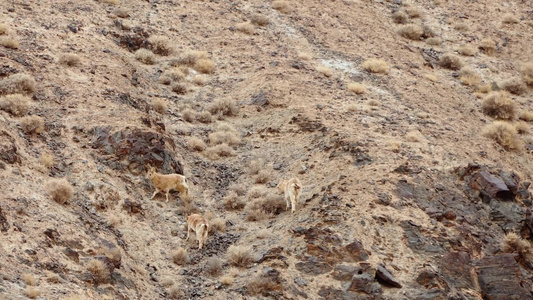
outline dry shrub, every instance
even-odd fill
[[[265,160],[262,158],[251,160],[248,166],[248,170],[251,175],[253,175],[257,174],[262,170],[265,168]]]
[[[251,16],[250,20],[252,24],[259,26],[267,26],[269,23],[269,19],[265,16],[257,14]]]
[[[21,278],[26,284],[27,285],[31,286],[35,286],[37,284],[37,280],[36,279],[33,275],[28,273],[24,273]]]
[[[198,213],[199,211],[197,207],[195,206],[190,202],[184,202],[189,200],[188,199],[188,198],[182,200],[184,201],[181,206],[179,206],[177,210],[180,214],[184,216],[188,216],[194,213]]]
[[[229,191],[231,191],[235,193],[239,196],[243,196],[246,194],[246,190],[245,186],[240,184],[234,183],[229,186]]]
[[[207,79],[203,76],[194,76],[192,79],[192,81],[195,85],[200,86],[204,86],[206,83]]]
[[[18,41],[10,37],[8,37],[0,36],[0,45],[11,49],[18,49],[20,45]]]
[[[514,24],[519,23],[519,19],[515,17],[516,16],[510,13],[507,13],[506,15],[505,13],[502,19],[502,23],[507,24]]]
[[[523,142],[520,138],[514,126],[506,122],[502,121],[496,121],[491,124],[487,125],[483,130],[483,135],[494,140],[499,144],[505,148],[509,150],[520,150],[523,146]]]
[[[242,22],[244,23],[240,23],[236,24],[235,28],[239,31],[250,35],[254,34],[255,30],[255,27],[249,22]]]
[[[470,44],[464,44],[466,45],[461,45],[458,50],[458,51],[461,55],[468,56],[473,56],[476,52],[476,47]]]
[[[311,54],[304,52],[299,52],[298,54],[298,58],[302,60],[309,60],[313,58]]]
[[[64,53],[59,57],[59,61],[58,59],[59,64],[67,66],[77,66],[80,64],[80,60],[79,56],[73,53]]]
[[[266,195],[267,193],[267,191],[265,187],[261,186],[255,186],[251,188],[250,188],[247,195],[249,199],[254,199],[262,197]]]
[[[220,278],[220,283],[224,285],[229,286],[233,284],[235,279],[234,278],[234,277],[226,275],[225,275]]]
[[[483,113],[496,119],[503,120],[511,120],[515,119],[517,112],[517,106],[515,102],[507,96],[506,92],[492,92],[486,96],[484,100],[482,105],[482,109]]]
[[[20,116],[26,115],[30,108],[30,102],[31,104],[30,98],[20,94],[13,94],[11,95],[7,95],[0,98],[0,109],[5,111],[11,114],[11,115],[19,117]]]
[[[105,283],[109,281],[110,277],[110,272],[105,263],[100,260],[96,259],[93,259],[88,262],[87,266],[87,270],[92,274],[93,278],[96,283]]]
[[[229,191],[223,199],[224,208],[228,210],[239,210],[244,208],[245,207],[245,203],[243,199],[234,191]]]
[[[33,115],[32,116],[28,116],[21,118],[20,123],[20,125],[23,131],[28,134],[39,134],[43,132],[45,128],[44,124],[44,120],[39,116]]]
[[[274,278],[270,277],[261,276],[257,276],[248,282],[246,288],[248,294],[253,296],[258,295],[268,296],[271,293],[277,291],[281,291],[283,287],[280,283],[275,281]]]
[[[359,83],[349,83],[347,86],[348,90],[354,93],[359,94],[363,94],[366,92],[366,88],[363,84]]]
[[[74,191],[72,186],[67,180],[63,178],[64,179],[53,179],[47,183],[46,188],[50,197],[55,201],[60,204],[68,204],[73,196]]]
[[[208,59],[199,59],[194,65],[194,69],[199,72],[205,74],[212,74],[215,68],[215,64],[212,60]]]
[[[369,59],[362,63],[363,70],[364,69],[372,73],[377,73],[388,74],[389,70],[388,64],[384,61],[377,59]]]
[[[188,93],[188,89],[186,85],[182,83],[175,83],[171,86],[171,90],[177,94],[182,95],[184,95]]]
[[[205,270],[209,275],[213,276],[217,276],[219,275],[222,268],[222,260],[217,257],[210,257],[207,261],[205,266]]]
[[[185,121],[189,122],[193,122],[196,118],[196,112],[194,110],[187,108],[182,111],[182,117]]]
[[[327,77],[329,77],[333,75],[333,70],[330,68],[324,66],[320,66],[316,68],[317,71]]]
[[[214,145],[225,144],[232,146],[238,145],[241,141],[241,139],[237,134],[233,132],[223,131],[219,131],[209,134],[209,136],[210,144]]]
[[[171,54],[174,51],[169,38],[165,36],[157,35],[152,35],[148,40],[151,49],[153,53],[158,54],[163,56],[167,56]]]
[[[58,275],[54,273],[49,271],[45,271],[46,277],[46,281],[50,283],[56,284],[60,282],[61,281],[61,277]]]
[[[182,56],[178,59],[176,63],[170,63],[174,65],[180,64],[178,65],[184,65],[189,66],[191,67],[195,65],[198,60],[204,59],[208,59],[208,53],[205,51],[201,51],[191,50],[193,51],[188,51]]]
[[[167,70],[163,73],[159,79],[162,84],[168,85],[173,82],[180,82],[184,80],[185,79],[185,75],[181,70],[177,68],[172,68],[174,69]]]
[[[230,264],[237,267],[244,268],[250,265],[254,260],[252,247],[231,245],[227,251],[227,257]]]
[[[407,14],[405,12],[401,11],[396,11],[392,16],[392,20],[393,18],[394,23],[401,24],[405,24],[407,23],[409,18]]]
[[[188,145],[189,149],[200,152],[204,151],[206,148],[206,143],[201,139],[196,137],[192,137],[188,139]]]
[[[475,70],[470,67],[466,66],[461,69],[459,73],[462,84],[470,86],[473,86],[478,84],[481,83],[481,77]]]
[[[166,114],[168,108],[167,103],[166,101],[160,98],[156,98],[152,100],[152,107],[157,113],[162,114]]]
[[[469,30],[469,26],[465,23],[460,22],[455,24],[454,25],[454,29],[461,32],[465,32]]]
[[[246,206],[246,213],[247,211],[246,220],[249,221],[260,221],[271,217],[283,211],[284,207],[286,207],[285,201],[281,195],[268,195],[268,196],[261,198],[256,199],[250,202]]]
[[[476,92],[484,94],[486,94],[492,91],[492,85],[490,84],[481,84],[476,86]]]
[[[122,219],[119,215],[112,215],[107,218],[108,224],[112,227],[116,228],[118,225],[122,224],[123,220]]]
[[[211,160],[216,160],[220,159],[224,157],[231,157],[236,155],[236,154],[235,150],[228,145],[226,144],[218,144],[220,145],[213,146],[206,149],[205,153],[206,157],[210,159]]]
[[[1,24],[0,22],[0,35],[3,35],[7,33],[8,28],[5,24]]]
[[[436,46],[441,45],[442,41],[441,38],[435,37],[431,37],[433,38],[429,38],[424,41],[429,45]]]
[[[226,228],[226,222],[224,219],[218,218],[216,218],[209,221],[210,231],[212,230],[213,233],[218,232],[224,232]]]
[[[519,122],[518,122],[514,125],[516,130],[518,134],[526,134],[530,132],[530,130],[529,126],[526,122],[522,121],[521,121]]]
[[[260,209],[247,209],[246,212],[246,218],[244,218],[248,221],[253,222],[261,221],[267,219],[271,217],[271,215],[269,215],[262,210]]]
[[[119,7],[114,10],[114,13],[117,17],[122,18],[127,18],[131,15],[129,15],[129,11],[127,9]]]
[[[519,118],[519,119],[523,120],[527,122],[532,122],[533,120],[533,112],[531,111],[521,111]]]
[[[493,40],[489,38],[486,38],[482,40],[480,45],[479,48],[480,49],[486,54],[490,56],[494,55],[496,51],[497,47],[496,46],[496,42]]]
[[[142,63],[149,65],[152,65],[156,63],[156,58],[155,54],[151,51],[150,50],[141,48],[135,52],[135,58]]]
[[[234,100],[227,98],[223,99],[217,99],[208,107],[208,111],[212,114],[215,115],[232,116],[236,116],[238,113],[239,109]]]
[[[259,239],[263,239],[267,238],[270,234],[270,231],[267,229],[262,229],[260,230],[255,232],[256,238]]]
[[[100,0],[102,3],[107,4],[114,5],[118,5],[120,4],[120,0]]]
[[[172,252],[172,261],[176,264],[181,266],[185,265],[188,261],[189,260],[187,252],[184,248],[181,247],[176,250]]]
[[[23,293],[26,297],[27,297],[31,299],[35,299],[36,298],[41,294],[39,290],[38,290],[32,286],[27,286]]]
[[[234,126],[230,124],[225,122],[220,122],[217,127],[217,131],[233,132],[236,133],[238,132]]]
[[[462,68],[463,64],[462,60],[457,56],[452,54],[444,54],[440,59],[438,64],[442,67],[453,70],[458,70]]]
[[[272,8],[282,13],[289,13],[292,9],[289,1],[277,0],[272,2]]]
[[[185,293],[182,286],[178,285],[173,285],[175,286],[171,287],[168,293],[169,298],[172,299],[186,299],[185,297]]]
[[[508,80],[504,82],[502,87],[507,91],[513,94],[518,95],[522,95],[527,92],[527,88],[525,84],[518,78],[517,77]]]
[[[254,182],[258,184],[263,184],[267,183],[270,179],[271,177],[271,173],[272,173],[270,169],[262,169],[255,175],[253,177]]]
[[[504,252],[509,253],[515,253],[519,254],[519,261],[525,265],[533,263],[533,245],[530,241],[523,239],[514,232],[510,232],[505,236],[502,247]]]
[[[0,81],[0,95],[11,94],[18,94],[29,95],[34,93],[36,89],[36,83],[33,77],[27,74],[17,73],[19,74],[14,74]]]
[[[531,87],[533,87],[533,63],[527,63],[523,66],[522,66],[521,70],[523,82],[527,85]]]
[[[54,164],[54,156],[48,153],[44,152],[42,154],[41,152],[40,160],[44,167],[48,169],[52,167]]]
[[[422,12],[419,8],[415,7],[407,7],[405,10],[407,14],[410,18],[420,18],[422,16]]]
[[[106,256],[109,261],[115,266],[120,265],[122,256],[121,253],[120,249],[117,247],[101,247],[98,251],[100,254]]]

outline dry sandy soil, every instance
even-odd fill
[[[533,60],[533,4],[529,1],[366,0],[228,1],[157,0],[147,1],[5,1],[0,6],[0,35],[0,119],[0,299],[16,299],[348,299],[532,299],[533,268],[531,201],[527,183],[532,180],[530,123],[521,124],[523,135],[510,134],[518,149],[510,149],[481,133],[495,118],[483,113],[484,85],[495,90],[505,89],[507,80],[515,78],[519,83],[520,94],[507,94],[516,111],[507,123],[515,125],[523,111],[533,110],[533,89],[522,82],[521,68]],[[144,173],[149,163],[163,173],[182,172],[190,181],[192,196],[189,203],[173,191],[167,204],[163,193],[150,201],[154,188]],[[193,210],[225,221],[225,230],[210,233],[206,247],[200,251],[196,240],[186,241],[185,217]],[[27,132],[23,116],[10,112],[9,87],[31,98],[27,114],[44,119],[43,132]],[[303,192],[295,214],[288,212],[275,186],[281,179],[296,176],[302,181]],[[483,169],[508,186],[511,196],[504,199],[467,183]],[[477,75],[473,85],[462,84],[460,70],[451,70],[442,64],[444,54],[454,54]],[[165,36],[171,53],[156,54],[153,64],[142,63],[134,53],[141,47],[158,53],[153,36]],[[404,22],[426,28],[413,39],[402,37],[392,15],[398,11],[409,13]],[[227,250],[232,245],[248,248],[253,262],[243,267],[232,266]],[[54,200],[50,191],[61,177],[72,185],[73,194],[64,205]],[[532,252],[507,249],[502,243],[506,234],[513,231],[522,236]],[[20,90],[10,81],[17,72],[35,78],[35,89]],[[244,191],[236,199],[248,206],[229,210],[224,204],[231,189]],[[363,63],[371,58],[386,62],[384,73],[370,72]],[[183,266],[173,263],[173,254],[180,246],[188,251],[188,260]],[[206,51],[204,60],[186,66],[191,51]],[[191,137],[205,141],[207,149],[193,150],[190,143]],[[221,270],[209,275],[211,257],[220,258]],[[495,41],[494,54],[479,47],[485,38]],[[264,160],[261,174],[254,175],[251,161]],[[224,154],[215,146],[217,136],[229,143]],[[473,55],[460,55],[459,48],[469,43]],[[364,84],[365,93],[352,92],[352,83]],[[105,269],[91,272],[95,260],[102,262]],[[233,109],[226,113],[216,110],[216,105]],[[167,74],[179,74],[165,82]],[[52,155],[52,164],[42,157]]]

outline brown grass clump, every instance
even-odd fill
[[[182,249],[181,247],[176,250],[172,252],[172,261],[176,264],[181,266],[185,265],[188,261],[189,258],[188,257],[187,251],[183,248]]]
[[[196,118],[196,113],[194,110],[187,108],[188,109],[184,109],[181,113],[182,113],[182,118],[187,122],[194,122],[194,121]]]
[[[165,36],[157,35],[153,35],[148,39],[152,52],[163,56],[167,56],[173,53],[173,51],[174,51],[169,38]]]
[[[121,259],[122,257],[120,249],[117,247],[101,247],[98,251],[100,254],[105,255],[112,264],[116,265],[120,265]]]
[[[79,56],[73,53],[63,53],[59,58],[58,63],[62,65],[69,66],[77,66],[80,64],[80,60]]]
[[[476,92],[484,94],[490,93],[492,90],[492,85],[487,83],[488,84],[481,84],[477,86],[476,87]]]
[[[143,64],[152,65],[156,63],[156,58],[155,54],[151,51],[150,50],[141,48],[135,52],[135,58]]]
[[[237,267],[244,268],[250,265],[254,261],[253,252],[252,248],[250,247],[231,245],[227,251],[227,257],[230,264]]]
[[[170,298],[171,299],[185,299],[185,294],[182,286],[178,285],[175,285],[171,287],[168,293],[168,295]]]
[[[224,232],[226,228],[226,221],[220,218],[216,218],[209,221],[210,228],[210,232],[212,230],[213,233],[218,232]]]
[[[50,197],[55,201],[60,204],[68,204],[72,197],[73,197],[74,191],[72,186],[67,180],[63,178],[64,179],[53,179],[47,183],[46,188]]]
[[[422,16],[422,12],[419,8],[415,7],[407,7],[405,10],[407,14],[410,18],[420,18]]]
[[[444,54],[440,59],[438,64],[442,67],[453,70],[458,70],[462,68],[463,64],[463,63],[459,57],[455,55],[451,54]]]
[[[220,283],[224,285],[229,286],[233,284],[235,279],[234,278],[234,277],[227,275],[225,275],[220,278]]]
[[[182,95],[184,95],[188,93],[188,89],[186,85],[182,83],[175,83],[171,86],[171,90],[177,94]]]
[[[120,0],[100,0],[102,3],[107,4],[114,5],[118,5],[120,4]]]
[[[461,45],[458,50],[458,51],[461,55],[468,56],[473,56],[476,52],[476,47],[473,47],[475,46],[468,44],[464,44],[466,45]]]
[[[258,174],[259,172],[265,168],[265,162],[263,158],[260,158],[250,161],[249,166],[249,173],[252,175]]]
[[[54,156],[48,153],[44,152],[42,154],[41,152],[40,160],[44,167],[48,169],[52,167],[54,164]]]
[[[397,31],[400,36],[413,40],[420,40],[420,39],[424,33],[424,32],[423,28],[418,25],[412,24],[408,24],[406,25],[402,25]]]
[[[3,35],[7,33],[8,28],[5,24],[1,24],[0,22],[0,35]]]
[[[212,60],[208,59],[200,59],[195,63],[194,68],[195,70],[201,73],[206,74],[212,74],[215,68],[215,64]]]
[[[502,19],[502,23],[507,24],[514,24],[519,23],[519,19],[515,17],[516,16],[510,13],[508,13],[504,15]]]
[[[272,173],[270,169],[262,169],[254,176],[253,177],[254,182],[258,184],[262,184],[266,183],[270,180],[271,176],[271,172]]]
[[[119,215],[112,215],[107,218],[108,224],[112,227],[116,228],[117,226],[122,224],[123,220],[122,219]]]
[[[244,208],[246,203],[244,201],[235,191],[229,191],[223,199],[224,208],[228,210],[239,210]]]
[[[189,149],[200,152],[204,151],[206,148],[207,147],[205,142],[201,139],[196,137],[192,137],[188,139],[188,145]]]
[[[515,119],[517,112],[517,108],[516,104],[513,100],[509,98],[505,92],[493,92],[488,95],[485,98],[482,105],[482,109],[483,113],[496,119],[503,120],[511,120]]]
[[[180,82],[184,80],[185,79],[185,75],[180,69],[174,68],[173,69],[167,70],[161,75],[160,79],[159,79],[162,84],[168,85],[173,82]]]
[[[27,286],[23,293],[27,298],[34,299],[38,297],[41,293],[41,292],[32,286]]]
[[[214,101],[208,108],[208,110],[211,114],[215,115],[230,116],[236,116],[238,113],[239,109],[234,100],[228,98],[222,99],[219,98]]]
[[[248,221],[253,222],[255,222],[267,219],[271,217],[271,215],[269,215],[262,210],[260,209],[247,209],[246,211],[246,215],[245,219]]]
[[[493,40],[489,38],[486,38],[482,40],[480,45],[479,48],[480,49],[486,54],[490,56],[494,55],[496,51],[497,47],[496,46],[496,42]]]
[[[14,94],[10,95],[0,97],[0,109],[5,111],[9,113],[14,116],[20,117],[21,116],[26,115],[29,110],[31,101],[30,102],[30,98],[20,94]]]
[[[114,10],[114,13],[117,17],[122,18],[127,18],[131,15],[129,15],[129,11],[127,9],[119,7]]]
[[[483,131],[483,135],[494,140],[499,144],[505,148],[509,150],[518,150],[523,147],[523,143],[518,134],[515,127],[508,123],[503,121],[496,121],[486,126]]]
[[[531,87],[533,87],[533,63],[526,63],[521,69],[522,76],[523,82],[527,85]]]
[[[362,63],[363,70],[364,69],[372,73],[375,73],[388,74],[389,70],[388,64],[384,61],[377,59],[369,59]]]
[[[207,80],[204,76],[194,76],[192,79],[192,81],[195,85],[200,86],[204,86],[206,84]]]
[[[470,67],[466,66],[461,69],[459,73],[462,84],[470,86],[473,86],[478,84],[481,83],[481,77],[475,70]]]
[[[272,2],[272,8],[282,13],[289,13],[292,9],[289,1],[277,0]]]
[[[327,77],[329,77],[333,75],[333,70],[330,68],[323,66],[318,66],[316,69],[317,71]]]
[[[257,276],[247,283],[246,289],[248,293],[253,296],[256,295],[262,295],[266,297],[271,293],[277,291],[281,291],[283,287],[280,283],[275,281],[274,279],[270,277],[261,276]]]
[[[250,35],[254,34],[255,30],[255,27],[250,23],[252,22],[242,22],[244,23],[239,23],[235,25],[235,28],[239,31],[244,33]]]
[[[454,29],[461,32],[465,32],[469,30],[469,26],[465,23],[459,22],[461,23],[458,23],[454,24]]]
[[[238,145],[241,141],[240,137],[235,133],[234,132],[224,131],[219,131],[209,134],[209,136],[210,144],[215,145],[222,144],[224,143],[229,145],[232,146]]]
[[[522,95],[527,92],[527,88],[525,84],[518,78],[513,78],[508,80],[503,83],[503,89],[504,89],[513,94],[518,95]]]
[[[356,94],[363,94],[366,92],[366,88],[363,84],[359,83],[349,83],[347,86],[348,90]]]
[[[206,51],[202,51],[192,50],[191,51],[187,51],[183,56],[178,59],[177,64],[189,66],[191,67],[195,65],[198,60],[204,59],[208,59],[208,54]]]
[[[429,45],[436,46],[441,45],[442,41],[441,38],[436,37],[432,37],[425,40],[425,42]]]
[[[502,247],[504,252],[509,253],[515,253],[519,254],[519,259],[522,264],[526,265],[529,263],[533,263],[533,244],[529,241],[523,239],[514,232],[510,232],[505,236]]]
[[[10,37],[8,37],[0,36],[0,45],[5,47],[6,48],[14,49],[18,49],[20,45],[18,41]]]
[[[152,100],[152,107],[154,110],[155,111],[160,114],[166,114],[168,107],[167,102],[164,100],[160,98],[156,98]]]
[[[22,94],[26,95],[33,94],[36,89],[36,83],[33,77],[27,74],[17,73],[19,74],[14,74],[0,81],[0,95],[11,94]]]
[[[100,260],[96,259],[91,259],[87,265],[87,270],[92,274],[93,278],[96,283],[105,283],[109,281],[110,277],[110,272],[105,263]]]
[[[39,116],[34,115],[30,116],[27,116],[20,119],[20,125],[23,131],[28,134],[39,134],[43,132],[45,128],[44,124],[44,120]]]
[[[252,24],[259,26],[266,26],[270,23],[269,19],[265,16],[257,14],[251,16],[250,21]]]
[[[521,111],[519,118],[519,119],[523,120],[527,122],[533,122],[533,112],[531,111]]]
[[[248,194],[247,195],[249,199],[253,199],[262,197],[266,195],[267,194],[267,190],[262,186],[254,186],[248,190]]]
[[[407,14],[405,12],[401,11],[396,11],[392,16],[392,20],[393,18],[394,23],[401,24],[405,24],[407,23],[409,18]]]
[[[526,122],[522,121],[519,121],[514,125],[516,130],[518,134],[526,134],[530,132],[530,130],[529,126]]]
[[[205,270],[209,275],[213,276],[217,276],[220,274],[222,267],[222,261],[217,257],[210,257],[207,261],[205,266]]]
[[[207,148],[204,152],[207,158],[211,159],[212,160],[216,160],[220,159],[224,157],[231,157],[236,155],[236,154],[235,150],[228,145],[226,144],[221,144]]]
[[[239,196],[243,196],[246,194],[246,190],[247,191],[245,186],[240,184],[234,183],[229,186],[229,191],[231,191],[235,193]]]
[[[21,278],[27,285],[31,286],[35,286],[37,284],[37,280],[36,279],[32,274],[26,273],[24,274],[23,274]]]

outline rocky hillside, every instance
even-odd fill
[[[0,7],[0,281],[0,299],[533,299],[533,219],[531,209],[533,92],[533,4],[529,1],[364,0],[230,1],[155,0],[41,1],[4,1]],[[146,173],[150,165],[162,173],[185,174],[191,188],[191,197],[183,200],[175,190],[167,203],[163,192],[150,200],[155,190]],[[193,213],[202,213],[212,225],[206,245],[199,251],[196,239],[186,240],[186,217]],[[280,180],[298,176],[304,187],[295,214],[290,213],[276,187]]]

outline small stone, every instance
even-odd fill
[[[307,281],[307,280],[301,277],[296,277],[294,280],[294,282],[300,286],[306,286],[308,282]]]

